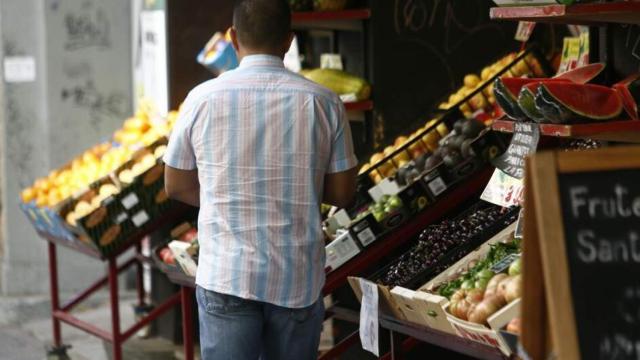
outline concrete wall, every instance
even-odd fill
[[[0,202],[1,209],[0,240],[2,251],[0,274],[0,292],[6,295],[39,294],[48,292],[48,266],[45,241],[38,237],[18,207],[18,197],[20,190],[31,183],[36,177],[46,175],[48,171],[63,164],[93,144],[106,140],[131,112],[131,5],[129,0],[0,0],[0,33],[2,40],[1,57],[30,56],[36,59],[36,81],[10,84],[3,79],[0,89]],[[64,249],[59,249],[59,269],[62,291],[71,291],[87,285],[104,270],[104,264]]]

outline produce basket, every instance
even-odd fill
[[[153,248],[151,252],[151,257],[155,265],[159,270],[168,275],[173,273],[180,274],[184,274],[180,267],[176,264],[171,265],[164,262],[160,257],[159,253],[163,248],[167,247],[172,240],[167,240],[162,242],[158,245]]]

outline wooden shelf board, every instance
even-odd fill
[[[541,135],[555,137],[578,138],[589,138],[597,140],[627,142],[640,143],[640,121],[628,120],[622,120],[618,121],[614,121],[585,124],[575,124],[571,125],[559,124],[539,124]],[[505,120],[497,120],[491,125],[494,130],[508,133],[513,132],[513,121]]]

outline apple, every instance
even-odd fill
[[[193,228],[191,228],[182,235],[179,240],[185,242],[191,243],[196,237],[197,239],[197,229]]]
[[[164,263],[170,265],[174,265],[175,263],[175,259],[174,255],[171,250],[167,247],[163,247],[159,252],[159,256]]]

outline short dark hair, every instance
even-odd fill
[[[233,22],[239,41],[245,46],[256,49],[276,49],[286,42],[291,31],[291,12],[288,0],[238,0],[234,7]]]

